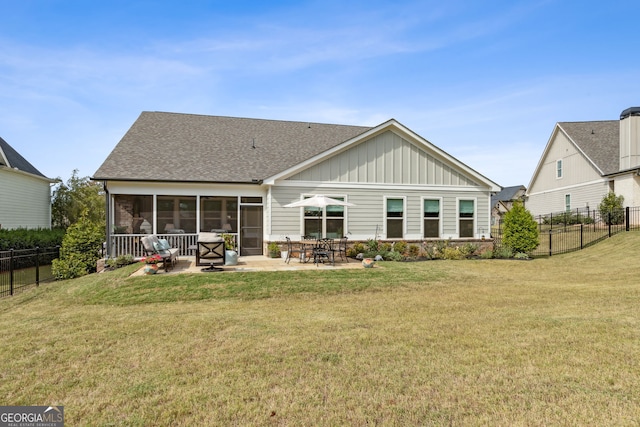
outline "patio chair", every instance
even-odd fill
[[[327,261],[331,261],[332,265],[335,265],[335,250],[333,247],[333,239],[322,238],[318,240],[317,246],[314,248],[313,252],[314,264],[318,265],[318,263]]]
[[[338,254],[341,258],[347,262],[348,262],[348,257],[346,256],[347,246],[347,236],[343,236],[339,241],[337,250],[336,250]]]
[[[198,237],[196,253],[196,265],[199,266],[207,265],[206,263],[202,263],[202,260],[212,260],[208,267],[201,270],[205,272],[221,271],[224,269],[214,266],[215,261],[220,261],[223,266],[225,263],[225,258],[226,254],[225,247],[225,242],[223,238],[216,233],[199,233]]]
[[[290,238],[286,236],[287,248],[287,256],[285,262],[288,264],[293,254],[297,254],[299,259],[299,262],[302,262],[302,251],[300,247],[298,247],[294,248],[294,246]]]

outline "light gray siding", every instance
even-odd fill
[[[601,180],[587,184],[556,189],[539,193],[530,194],[525,206],[534,216],[543,215],[547,215],[551,213],[561,212],[565,210],[565,196],[570,194],[571,200],[571,209],[584,209],[588,207],[591,209],[596,209],[602,199],[609,191],[609,185],[607,180],[601,178]]]
[[[461,173],[444,159],[439,158],[415,145],[392,131],[387,131],[341,153],[308,168],[288,178],[289,181],[309,181],[355,183],[465,186],[474,186],[478,185],[472,178]]]
[[[475,201],[475,237],[488,236],[490,227],[490,195],[488,191],[472,191],[445,189],[441,191],[435,190],[403,188],[399,189],[371,188],[351,188],[323,186],[323,188],[286,186],[287,187],[273,187],[271,192],[272,198],[271,214],[272,228],[271,239],[282,239],[286,236],[298,239],[303,233],[302,208],[286,208],[282,205],[299,200],[302,195],[321,194],[336,197],[344,197],[356,206],[345,208],[345,230],[351,239],[358,240],[372,239],[376,236],[381,239],[385,239],[385,197],[405,197],[405,232],[404,239],[422,239],[422,197],[442,198],[441,215],[443,234],[440,238],[458,238],[458,201],[462,199]]]
[[[50,228],[50,187],[48,181],[34,177],[29,174],[0,168],[0,226],[5,229],[22,228]]]

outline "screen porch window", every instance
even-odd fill
[[[237,197],[207,197],[200,198],[200,232],[237,233],[238,223],[238,201]]]
[[[424,200],[423,206],[424,236],[426,238],[435,238],[439,237],[440,223],[440,200]]]
[[[320,238],[324,237],[337,239],[344,236],[345,206],[335,206],[331,205],[324,208],[310,207],[304,207],[304,230],[303,235],[315,238]],[[336,197],[332,196],[333,199],[344,201],[345,197]],[[312,196],[305,196],[306,199]]]
[[[158,233],[196,233],[196,197],[172,196],[157,196],[157,221]]]
[[[404,199],[392,199],[390,198],[386,200],[386,238],[403,238],[404,220]]]
[[[153,223],[153,196],[149,195],[115,195],[113,199],[114,203],[114,223],[112,232],[115,234],[149,234],[153,233],[152,227]]]
[[[459,237],[464,238],[474,237],[474,200],[459,200]]]

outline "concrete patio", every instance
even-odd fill
[[[281,258],[271,258],[264,256],[244,256],[239,258],[237,265],[231,266],[226,266],[216,263],[216,267],[222,267],[222,271],[207,274],[216,274],[228,272],[276,271],[324,270],[346,269],[363,268],[361,261],[349,258],[349,262],[337,259],[334,265],[327,263],[314,264],[313,262],[302,263],[296,258],[292,258],[288,264]],[[193,273],[204,274],[201,270],[207,266],[196,266],[195,257],[191,257],[181,256],[173,269],[167,272],[161,267],[156,274],[170,274]],[[133,275],[144,275],[143,268],[139,268]]]

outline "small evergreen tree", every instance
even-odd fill
[[[604,196],[598,207],[602,220],[608,225],[617,225],[623,223],[625,215],[623,207],[624,199],[623,195],[617,196],[614,192],[610,192]]]
[[[53,276],[57,279],[69,279],[85,275],[96,271],[96,264],[101,255],[102,243],[104,239],[104,228],[90,219],[84,211],[79,220],[68,228],[66,233],[62,241],[62,245],[60,251],[60,258],[53,260],[52,267]]]
[[[510,211],[505,214],[504,219],[504,230],[502,239],[503,245],[511,249],[515,253],[524,253],[528,254],[538,247],[539,243],[539,236],[537,224],[529,211],[524,208],[522,202],[516,201]]]

